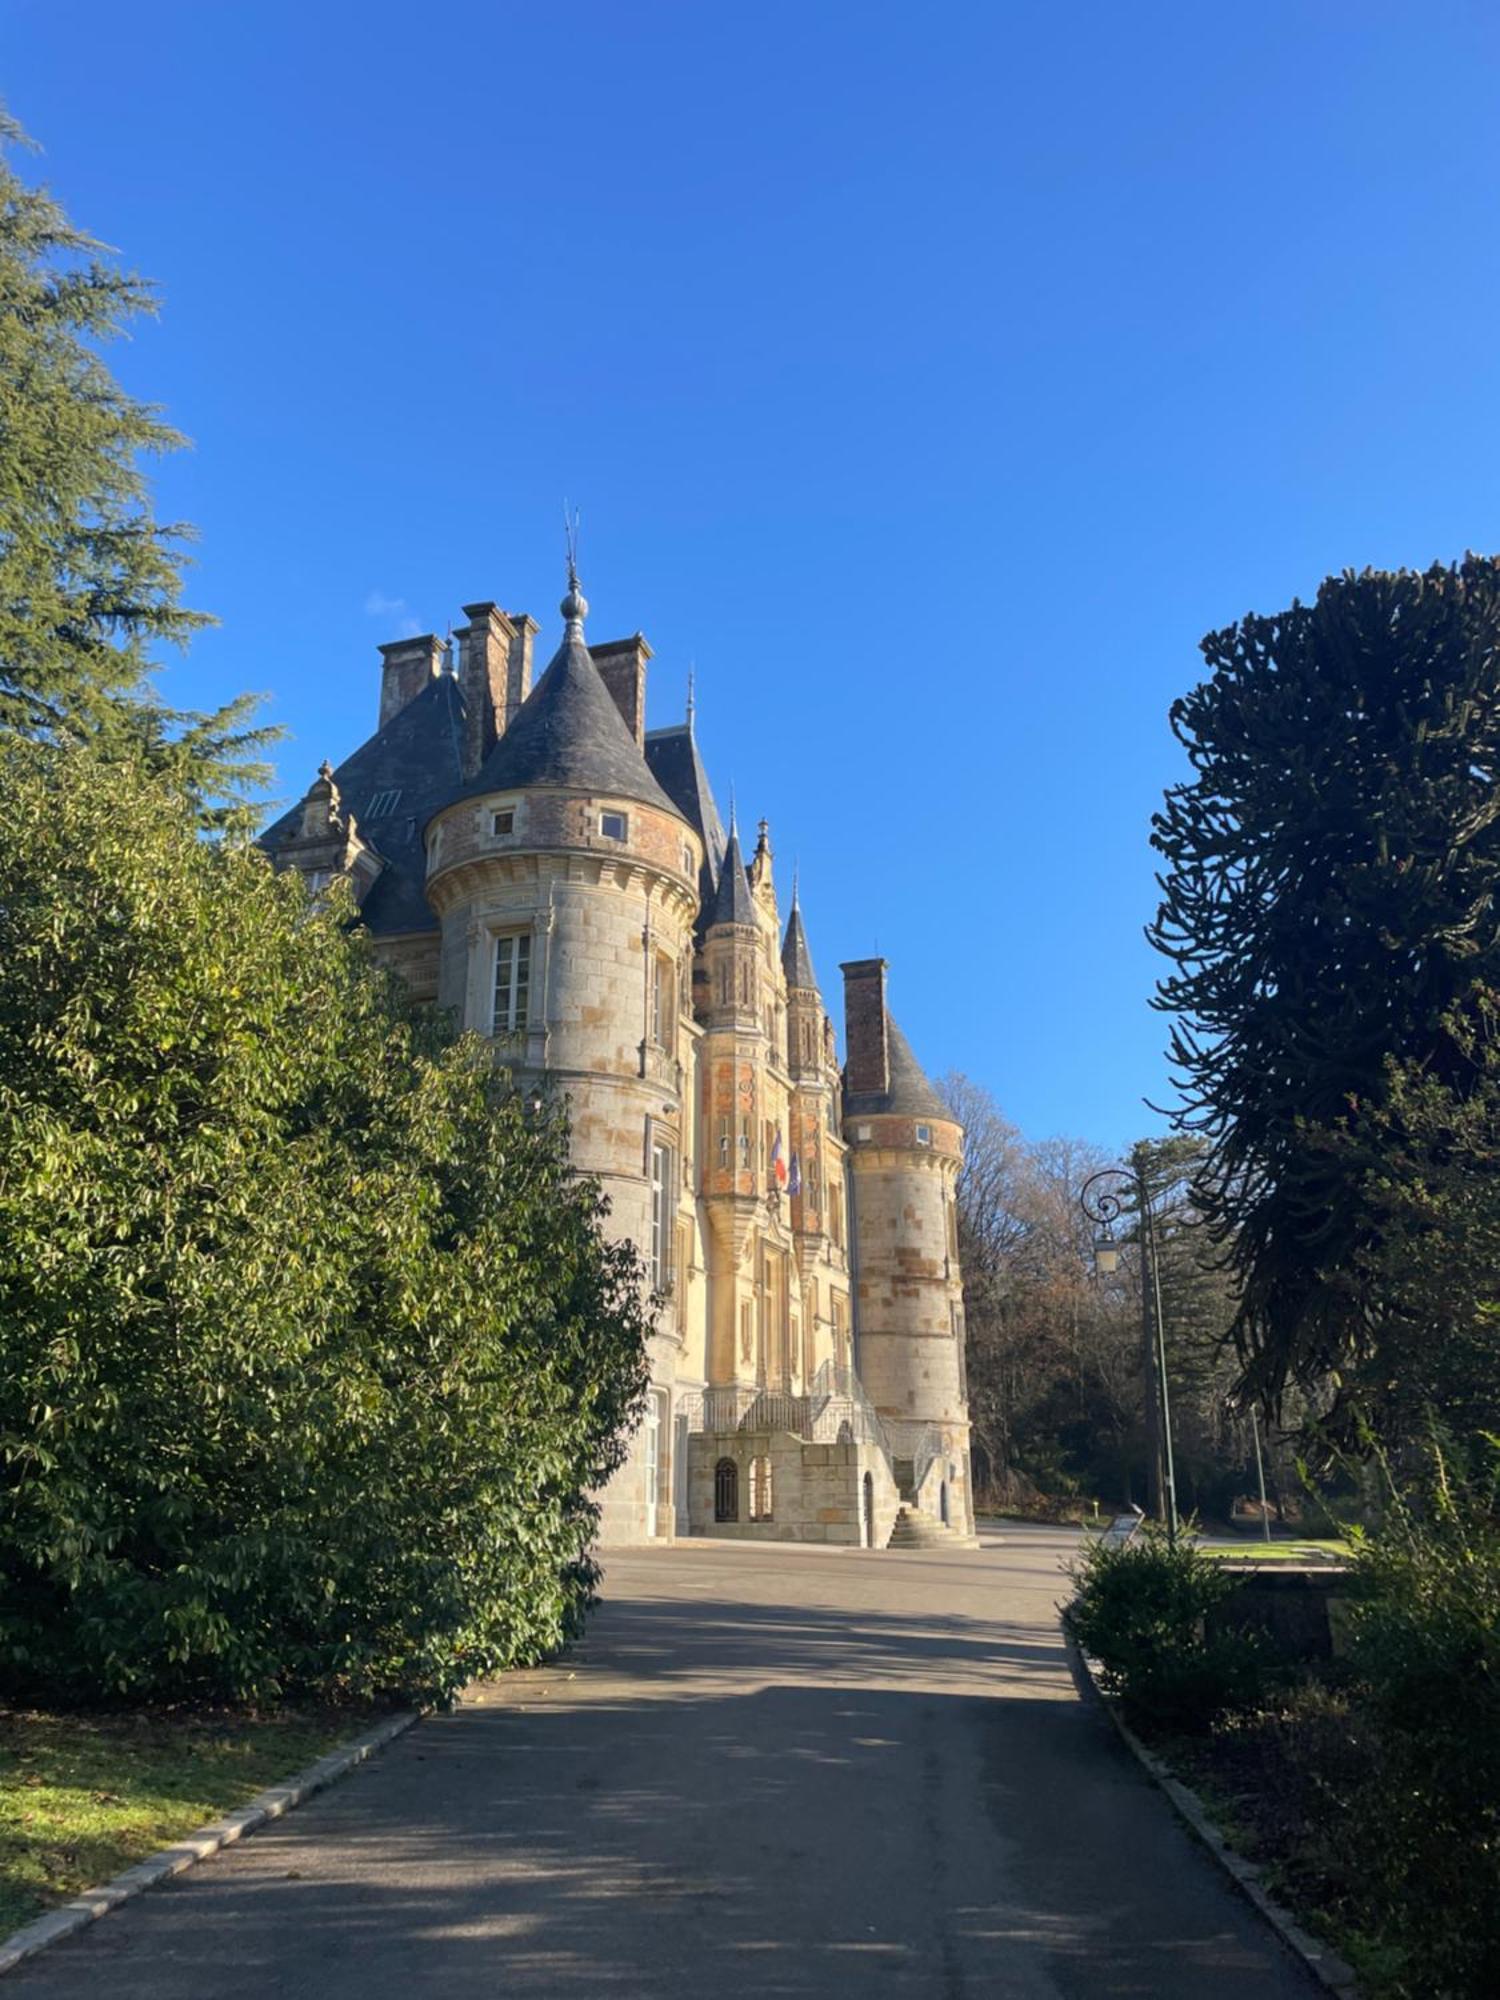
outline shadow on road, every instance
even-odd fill
[[[359,1777],[233,1853],[132,1907],[19,1973],[13,1991],[57,1995],[109,1990],[114,2000],[304,1996],[321,2000],[493,2000],[499,1995],[824,1996],[1182,1996],[1182,2000],[1261,2000],[1313,1990],[1199,1856],[1093,1712],[1074,1701],[1056,1630],[963,1612],[754,1600],[733,1575],[712,1602],[690,1596],[691,1577],[676,1575],[654,1596],[647,1578],[606,1608],[584,1649],[549,1669],[510,1678],[405,1739]]]

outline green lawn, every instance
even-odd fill
[[[1248,1537],[1231,1545],[1224,1541],[1205,1546],[1202,1553],[1217,1559],[1240,1561],[1297,1563],[1309,1561],[1309,1552],[1315,1552],[1315,1558],[1347,1560],[1352,1552],[1348,1543],[1339,1539],[1311,1537],[1296,1541],[1275,1540],[1269,1543],[1259,1537]]]
[[[0,1709],[0,1935],[240,1805],[367,1727],[370,1718],[361,1712],[316,1710],[261,1716],[205,1711],[70,1715]]]

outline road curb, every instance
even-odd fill
[[[256,1795],[246,1806],[200,1828],[176,1844],[145,1859],[0,1940],[0,1976],[47,1947],[76,1932],[160,1882],[170,1879],[282,1816],[344,1776],[417,1723],[417,1711],[405,1711],[391,1717],[361,1737],[330,1752],[304,1770]]]
[[[1327,1991],[1345,2000],[1359,2000],[1359,1987],[1354,1969],[1330,1947],[1321,1943],[1266,1889],[1262,1868],[1237,1853],[1212,1821],[1197,1794],[1181,1782],[1125,1723],[1116,1701],[1101,1689],[1091,1662],[1064,1623],[1064,1639],[1077,1682],[1107,1715],[1124,1746],[1165,1794],[1176,1813],[1285,1944]]]

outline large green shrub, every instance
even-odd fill
[[[1252,1638],[1232,1632],[1208,1632],[1207,1615],[1236,1588],[1236,1579],[1184,1540],[1172,1546],[1162,1532],[1147,1525],[1136,1540],[1118,1545],[1096,1539],[1084,1552],[1075,1568],[1076,1595],[1067,1613],[1070,1629],[1081,1646],[1099,1663],[1104,1687],[1118,1696],[1133,1719],[1149,1725],[1189,1731],[1205,1728],[1218,1713],[1252,1700],[1261,1683],[1261,1658]]]
[[[196,837],[191,802],[119,764],[0,741],[0,1685],[13,1694],[266,1697],[287,1689],[443,1698],[474,1674],[537,1657],[568,1633],[589,1597],[592,1490],[614,1467],[643,1388],[645,1323],[636,1255],[601,1238],[597,1192],[571,1174],[559,1119],[529,1117],[482,1045],[413,1018],[369,963],[342,906],[322,912],[250,847]]]
[[[1415,1503],[1397,1503],[1383,1531],[1360,1545],[1356,1560],[1359,1594],[1350,1618],[1350,1663],[1355,1674],[1355,1725],[1376,1748],[1374,1776],[1350,1805],[1348,1835],[1360,1863],[1369,1928],[1399,1942],[1405,1972],[1395,1989],[1416,1997],[1500,1992],[1500,1508],[1500,1445],[1490,1440],[1469,1469],[1450,1447],[1435,1446],[1428,1475]]]

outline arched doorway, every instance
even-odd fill
[[[873,1479],[871,1473],[867,1471],[864,1475],[862,1484],[863,1496],[863,1546],[870,1548],[875,1547],[875,1533]]]
[[[716,1523],[733,1523],[739,1520],[738,1489],[738,1466],[732,1458],[724,1457],[717,1462],[715,1470],[715,1511],[714,1516]]]
[[[947,1480],[940,1483],[940,1519],[945,1526],[949,1524],[949,1492]]]

